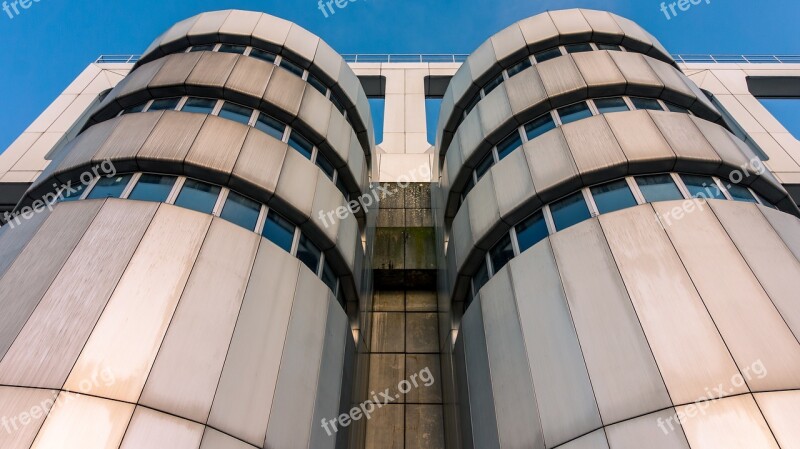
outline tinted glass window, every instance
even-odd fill
[[[509,234],[506,234],[490,251],[490,256],[494,273],[496,273],[501,269],[514,257],[511,239]]]
[[[739,201],[749,202],[756,203],[757,201],[750,191],[746,187],[736,184],[725,184],[732,199]]]
[[[489,281],[489,275],[487,265],[484,258],[484,261],[479,268],[477,272],[473,278],[473,282],[474,292],[477,294],[482,287]]]
[[[553,48],[546,50],[542,51],[535,54],[534,57],[538,64],[546,61],[557,57],[562,56],[561,52],[559,48]]]
[[[498,144],[498,156],[499,160],[503,159],[509,154],[516,149],[522,145],[522,140],[518,131],[515,130],[513,133]]]
[[[526,57],[525,59],[518,63],[513,66],[507,70],[509,78],[528,68],[532,66],[530,59]]]
[[[333,165],[325,156],[318,152],[316,162],[317,164],[328,177],[333,180],[335,169]]]
[[[630,110],[623,98],[617,97],[612,98],[605,98],[593,100],[600,114],[609,113],[623,111],[628,111]]]
[[[290,146],[299,152],[308,159],[310,160],[312,155],[313,148],[313,144],[302,136],[297,133],[293,131],[291,134],[288,142]]]
[[[263,236],[288,252],[292,251],[291,250],[294,237],[295,227],[291,222],[275,212],[270,210],[262,233]]]
[[[590,44],[585,43],[583,44],[573,44],[565,45],[565,48],[568,53],[573,53],[586,52],[593,51],[593,49]]]
[[[663,111],[661,104],[657,100],[653,99],[637,97],[632,97],[631,100],[635,108],[639,110],[652,110]]]
[[[598,44],[600,43],[596,44],[599,50],[620,51],[621,51],[621,47],[619,45],[609,44]]]
[[[478,179],[485,175],[488,171],[494,164],[493,154],[490,151],[478,164],[475,170]]]
[[[286,59],[283,59],[280,64],[280,68],[281,67],[298,76],[302,77],[304,70],[303,68]]]
[[[253,48],[248,56],[272,63],[276,60],[276,55],[262,50]]]
[[[185,112],[211,114],[218,100],[203,98],[188,98],[186,102],[181,110]]]
[[[124,114],[141,112],[143,111],[147,103],[143,103],[136,106],[130,107],[124,110],[123,113]]]
[[[133,175],[127,174],[129,175],[119,175],[111,177],[101,176],[87,197],[88,199],[109,198],[119,198],[125,189]]]
[[[556,125],[551,115],[549,113],[537,118],[525,125],[525,130],[528,140],[532,140],[550,130],[554,129]]]
[[[677,186],[669,175],[661,175],[641,176],[635,178],[638,185],[647,202],[665,201],[672,200],[682,199],[683,196]]]
[[[474,188],[475,184],[474,178],[470,175],[468,178],[468,181],[465,186],[463,194],[466,197],[467,194]]]
[[[254,127],[281,141],[286,127],[282,122],[281,122],[263,113],[260,113]]]
[[[327,91],[327,86],[320,80],[314,76],[310,74],[309,75],[307,81],[313,87],[324,96],[326,95]]]
[[[308,239],[303,235],[301,235],[299,242],[297,253],[297,258],[301,260],[312,272],[317,273],[321,256],[321,251]]]
[[[690,111],[684,107],[673,104],[674,103],[665,102],[665,104],[668,110],[672,112],[688,113]]]
[[[712,178],[707,176],[691,175],[681,174],[681,178],[686,186],[691,196],[696,198],[719,199],[726,199],[726,198],[716,183]]]
[[[344,114],[345,113],[345,109],[342,102],[341,101],[338,96],[331,92],[330,99],[330,100],[334,105],[340,113]]]
[[[176,178],[173,176],[166,176],[151,174],[142,174],[129,196],[129,199],[146,201],[161,202],[165,202],[173,188]]]
[[[558,109],[558,113],[561,119],[562,124],[567,124],[591,116],[592,114],[586,102],[583,102],[563,107]]]
[[[487,95],[491,92],[504,81],[504,77],[503,77],[502,73],[499,75],[491,81],[484,87],[484,91],[485,95]]]
[[[61,197],[60,201],[71,201],[78,200],[82,195],[85,191],[87,186],[80,182],[77,182],[69,184],[69,188],[66,188],[61,191]]]
[[[588,207],[583,196],[582,192],[578,192],[567,197],[552,204],[550,208],[556,228],[559,231],[570,227],[591,217]]]
[[[248,124],[252,115],[253,111],[252,109],[229,102],[225,102],[219,114],[220,117],[236,121],[243,124]]]
[[[222,218],[247,229],[253,230],[256,226],[260,212],[261,204],[237,193],[229,192],[221,214]]]
[[[591,192],[599,213],[607,213],[637,205],[637,203],[625,179],[612,182],[597,186],[591,188]]]
[[[181,98],[176,97],[174,98],[168,98],[164,99],[154,100],[150,107],[149,106],[148,111],[169,110],[175,110]]]
[[[215,44],[209,44],[205,45],[200,45],[192,46],[190,50],[190,52],[206,51],[213,51]]]
[[[217,52],[226,53],[243,54],[247,48],[245,46],[237,45],[226,44],[222,44]]]
[[[192,179],[186,179],[182,189],[175,202],[176,205],[201,212],[206,213],[211,213],[217,201],[221,188],[217,186],[205,183]]]
[[[544,216],[542,211],[538,211],[516,226],[516,233],[520,252],[523,252],[542,240],[548,236],[549,234]]]
[[[333,271],[327,261],[323,265],[322,278],[323,282],[330,288],[332,292],[336,292],[337,281],[337,277]]]
[[[465,114],[468,115],[474,108],[482,98],[480,92],[478,92],[472,99],[469,104],[465,107]]]

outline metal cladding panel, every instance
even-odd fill
[[[245,45],[249,45],[251,41],[251,36],[256,26],[262,15],[262,13],[238,10],[233,10],[226,19],[219,29],[219,34],[225,37],[225,42],[235,43]]]
[[[259,447],[263,447],[288,326],[300,268],[300,261],[262,237],[252,272],[208,421],[209,425]]]
[[[0,415],[7,417],[19,416],[23,413],[29,413],[36,407],[41,408],[44,415],[37,418],[32,418],[28,424],[11,431],[0,432],[0,446],[7,449],[29,449],[47,415],[56,397],[58,392],[45,390],[2,386],[0,390]]]
[[[240,56],[225,83],[224,92],[227,97],[244,104],[249,97],[259,99],[263,97],[270,79],[276,66],[273,64],[250,57]]]
[[[349,152],[351,140],[351,134],[355,138],[352,130],[345,118],[337,109],[333,108],[330,114],[329,122],[327,125],[327,135],[325,139],[330,146],[335,152],[338,158],[332,158],[331,162],[335,165],[338,170],[346,166],[349,156]],[[350,173],[357,181],[356,173]],[[363,158],[363,151],[361,153]]]
[[[146,89],[151,80],[156,76],[166,62],[166,57],[140,66],[126,76],[123,82],[113,89],[105,101],[115,101],[123,108],[130,106],[134,106],[148,100],[152,97],[151,93]]]
[[[223,88],[232,71],[237,60],[240,56],[236,54],[221,53],[213,52],[203,52],[202,56],[187,79],[186,83],[191,87],[191,91],[200,94],[209,95],[220,98],[223,94]]]
[[[470,204],[469,211],[472,239],[477,247],[487,251],[494,242],[492,235],[487,235],[490,231],[495,230],[492,234],[498,234],[497,227],[500,217],[496,199],[495,190],[491,171],[480,180],[472,191],[468,195],[467,200]]]
[[[0,309],[4,311],[0,316],[0,357],[4,356],[59,272],[103,204],[103,201],[87,201],[76,204],[62,203],[57,206],[0,280]]]
[[[250,445],[216,430],[210,427],[206,427],[201,444],[199,449],[252,449],[255,447]]]
[[[551,241],[571,312],[573,318],[603,422],[609,424],[671,406],[670,399],[653,356],[598,221],[591,219],[553,235]]]
[[[445,193],[452,193],[452,191],[463,190],[461,186],[469,175],[471,178],[471,170],[463,170],[462,172],[463,160],[460,142],[457,135],[456,135],[451,144],[449,150],[446,155],[444,162],[447,168],[447,172],[451,183],[450,190]]]
[[[121,445],[119,449],[156,448],[154,447],[181,449],[197,449],[201,442],[205,426],[190,421],[138,406],[133,414]]]
[[[367,191],[369,187],[369,182],[368,178],[364,176],[367,172],[366,165],[366,157],[354,132],[350,131],[350,143],[348,151],[347,164],[352,175],[354,176],[357,186],[361,192]]]
[[[336,242],[336,249],[342,256],[346,265],[352,272],[357,273],[360,271],[356,266],[357,254],[361,253],[363,256],[363,249],[359,235],[358,221],[351,213],[347,217],[339,227]]]
[[[529,362],[546,445],[549,449],[562,444],[601,426],[601,420],[576,332],[571,317],[549,239],[545,239],[509,262],[510,270]]]
[[[182,171],[184,160],[208,116],[204,114],[190,114],[172,111],[166,111],[157,124],[137,154],[137,162],[139,167],[144,170],[152,170],[158,172],[170,170]]]
[[[739,183],[746,185],[750,185],[755,180],[752,172],[756,162],[761,160],[754,156],[755,161],[743,153],[740,148],[732,139],[737,139],[721,126],[690,115],[691,119],[722,160],[722,164],[717,172],[718,175],[726,178],[730,178],[732,171],[737,170],[744,176]],[[743,170],[744,167],[748,169],[746,174]]]
[[[351,104],[356,105],[359,91],[363,90],[360,81],[348,64],[343,64],[340,71],[337,85],[343,92]]]
[[[309,128],[312,132],[308,137],[314,140],[318,144],[322,142],[326,137],[328,133],[328,126],[331,115],[331,111],[335,109],[332,103],[315,89],[306,88],[303,94],[298,116],[293,126]]]
[[[138,400],[157,353],[209,226],[211,216],[173,206],[161,205],[117,286],[63,388],[78,392],[82,382],[92,379],[105,370],[112,372],[119,382],[99,385],[91,392],[99,396],[130,402]]]
[[[478,85],[482,85],[496,72],[495,68],[499,69],[498,59],[495,54],[491,39],[487,39],[475,50],[467,57],[471,78],[474,83]]]
[[[513,117],[509,98],[504,85],[500,85],[480,102],[477,107],[480,118],[482,132],[492,144],[496,144],[510,132],[514,131],[518,125]]]
[[[468,404],[471,420],[470,427],[472,431],[472,436],[474,447],[484,449],[500,449],[499,431],[488,354],[487,344],[484,331],[484,322],[479,300],[472,302],[473,307],[468,308],[462,319],[459,337],[464,341],[464,347],[467,388],[469,392]]]
[[[222,219],[216,217],[211,224],[209,230],[147,381],[140,400],[141,404],[198,422],[204,423],[208,417],[226,356],[260,239],[258,235]]]
[[[324,41],[320,39],[314,58],[313,64],[321,73],[322,78],[328,83],[334,84],[337,83],[342,66],[346,64],[341,56],[328,44]]]
[[[800,263],[777,235],[756,205],[725,201],[710,201],[709,204],[726,231],[768,295],[796,337],[800,339],[800,301],[797,301],[797,293],[800,289]],[[793,218],[787,214],[786,218]]]
[[[762,213],[776,232],[784,242],[797,259],[800,260],[800,221],[795,217],[773,209],[764,207],[759,207]]]
[[[687,85],[693,93],[696,99],[692,106],[692,110],[700,117],[716,122],[720,118],[720,114],[717,108],[700,88],[699,88],[695,82],[687,78],[685,80]]]
[[[299,112],[304,90],[308,84],[300,78],[284,69],[278,67],[274,69],[273,73],[270,79],[263,97],[263,101],[275,107],[279,108],[279,118],[292,122]]]
[[[110,160],[119,171],[127,170],[134,171],[138,169],[136,162],[136,156],[146,140],[152,132],[164,113],[163,111],[145,113],[129,114],[122,116],[120,122],[123,126],[117,126],[94,155],[92,162],[97,163],[106,159]]]
[[[607,439],[613,449],[640,449],[644,441],[649,449],[690,449],[680,423],[675,417],[675,411],[672,407],[661,411],[616,424],[606,428]]]
[[[517,120],[522,121],[532,118],[550,108],[548,96],[543,85],[538,71],[535,67],[531,67],[518,74],[504,83],[509,99],[512,112],[517,118]]]
[[[647,111],[676,154],[677,158],[674,171],[702,172],[715,172],[722,162],[720,157],[714,150],[687,114],[655,111]]]
[[[581,184],[577,168],[562,130],[558,128],[546,133],[523,145],[535,188],[543,202],[548,202],[579,188]]]
[[[470,98],[464,98],[467,93],[471,95],[479,90],[479,89],[473,82],[470,66],[471,60],[468,58],[459,68],[451,79],[448,90],[452,90],[454,99],[456,105],[462,105],[462,107],[469,102]]]
[[[325,339],[325,334],[328,310],[332,303],[328,298],[329,290],[314,274],[303,266],[300,270],[291,317],[286,335],[286,339],[266,434],[265,447],[307,447],[310,442],[312,429],[321,424],[313,421],[318,383],[332,389],[332,382],[321,382],[320,366]]]
[[[36,234],[43,223],[50,216],[50,211],[46,209],[33,215],[30,219],[24,220],[21,217],[19,225],[12,221],[0,228],[0,279]]]
[[[343,387],[344,377],[344,370],[352,367],[345,366],[345,350],[348,338],[352,340],[352,334],[349,330],[347,314],[338,305],[332,294],[329,294],[328,305],[329,303],[324,339],[324,347],[322,353],[315,400],[314,415],[310,422],[311,428],[311,434],[309,442],[309,448],[336,448],[337,434],[330,434],[320,425],[323,420],[330,419],[343,413],[349,413],[351,398],[347,397],[342,401],[341,391]]]
[[[614,51],[609,53],[628,83],[626,94],[633,95],[641,95],[651,97],[658,97],[664,89],[664,85],[641,54],[629,52],[618,52]]]
[[[612,16],[623,31],[625,35],[622,42],[622,45],[631,50],[646,53],[652,48],[653,44],[651,38],[652,38],[644,29],[634,22],[626,18],[612,14]]]
[[[560,449],[608,449],[608,443],[603,429],[600,429],[563,445],[558,447]]]
[[[694,207],[679,220],[664,223],[666,231],[734,359],[743,373],[758,362],[769,368],[769,375],[762,378],[752,377],[745,380],[752,391],[787,389],[800,387],[800,345],[734,244],[704,200],[693,200]],[[673,209],[681,210],[682,201],[653,203],[656,212],[663,217],[669,217]],[[720,263],[708,265],[709,255]]]
[[[187,35],[191,44],[206,43],[218,39],[219,30],[228,18],[232,10],[222,10],[220,11],[213,11],[200,14],[197,21],[188,32]]]
[[[480,120],[479,109],[475,108],[469,113],[459,127],[455,137],[459,139],[460,145],[465,166],[472,167],[478,160],[469,161],[473,154],[480,148],[488,149],[489,145],[484,140],[485,136],[482,134]]]
[[[673,403],[690,403],[708,394],[708,385],[722,385],[729,394],[745,393],[748,389],[733,385],[732,378],[739,372],[682,263],[650,205],[643,205],[609,214],[600,215],[599,219],[614,257],[657,362]]]
[[[54,408],[47,417],[34,442],[30,449],[48,449],[52,448],[67,449],[98,449],[115,448],[119,446],[134,411],[135,405],[67,392],[61,392],[56,401],[61,405]]]
[[[524,210],[519,210],[523,204],[534,202],[539,203],[524,151],[515,151],[491,168],[491,175],[494,182],[496,202],[501,218],[510,225],[516,224],[532,208],[527,206]]]
[[[579,9],[570,9],[566,10],[557,10],[548,12],[554,23],[560,35],[560,43],[585,42],[591,39],[593,30],[582,14]]]
[[[19,334],[0,364],[0,383],[8,385],[25,385],[41,388],[61,388],[128,264],[158,207],[157,203],[131,202],[120,200],[107,200],[62,268],[36,309]]]
[[[279,51],[285,43],[289,32],[293,24],[286,20],[266,14],[262,14],[255,27],[252,34],[252,43],[256,46],[263,46],[268,50]]]
[[[533,52],[542,50],[559,45],[559,31],[553,21],[549,14],[539,14],[523,20],[518,23],[529,49]]]
[[[587,95],[590,97],[596,97],[612,95],[621,95],[625,93],[626,87],[626,80],[611,57],[608,51],[592,51],[590,52],[577,53],[572,55],[573,59],[588,87]]]
[[[508,270],[501,270],[486,285],[481,292],[480,306],[482,310],[484,330],[494,398],[500,446],[506,448],[537,448],[544,449],[545,445],[539,418],[527,354],[525,348],[525,341],[520,326],[513,288]]]
[[[111,120],[92,126],[75,138],[75,143],[59,164],[57,170],[59,172],[70,171],[70,176],[77,173],[71,173],[80,167],[89,163],[101,147],[112,134],[124,118],[116,118]]]
[[[502,65],[507,66],[515,63],[528,55],[527,44],[520,28],[516,23],[499,32],[490,38],[491,42],[496,58]]]
[[[186,92],[185,83],[190,74],[200,59],[202,52],[192,52],[190,53],[181,53],[170,55],[165,57],[165,62],[161,68],[148,84],[147,88],[150,90],[152,95],[166,95]]]
[[[319,249],[326,250],[330,249],[335,245],[338,232],[342,220],[336,215],[337,208],[342,207],[347,207],[343,196],[330,179],[323,172],[319,171],[316,174],[316,184],[309,222],[304,230],[311,238],[320,237],[330,243]],[[319,217],[321,212],[324,218]],[[326,216],[330,211],[332,215]]]
[[[292,24],[287,37],[283,51],[291,56],[297,56],[296,62],[306,68],[308,68],[316,53],[320,38],[311,33],[305,29],[296,24]]]
[[[800,420],[800,391],[787,391],[785,392],[775,392],[755,394],[755,399],[759,408],[777,441],[782,448],[790,448],[797,447],[798,442],[800,442],[800,429],[797,425]]]
[[[319,171],[317,167],[296,151],[288,150],[286,155],[272,201],[276,201],[284,203],[295,209],[287,218],[304,223],[316,211],[312,211],[316,187],[316,181]]]
[[[593,31],[592,40],[596,41],[600,38],[603,42],[620,43],[624,37],[624,33],[612,16],[609,12],[596,10],[584,9],[580,9],[581,13],[589,24]]]
[[[250,128],[237,122],[215,116],[208,116],[188,152],[184,161],[184,171],[186,175],[219,184],[226,184],[234,167]]]
[[[691,415],[682,423],[689,443],[692,448],[716,447],[730,449],[779,449],[771,431],[751,394],[734,397],[726,398],[708,403],[704,408],[702,413],[697,413],[697,406],[690,405],[676,408],[684,417],[692,406]]]
[[[649,115],[647,111],[630,111],[604,114],[609,125],[628,162],[628,174],[635,174],[671,171],[675,165],[676,155]]]
[[[696,98],[694,93],[686,84],[691,82],[674,67],[666,63],[650,58],[645,58],[645,60],[663,83],[665,88],[661,95],[663,99],[685,107],[689,107],[694,103]]]
[[[467,257],[474,247],[473,234],[471,230],[470,214],[469,209],[469,202],[464,202],[452,222],[452,233],[449,245],[455,243],[455,250],[456,266],[460,272],[467,258]]]
[[[288,145],[254,128],[249,130],[231,174],[231,187],[245,191],[255,188],[261,193],[261,200],[268,200],[276,190],[282,166],[288,151],[295,152],[289,149]]]
[[[472,437],[470,406],[470,398],[467,377],[466,361],[464,347],[464,339],[459,332],[453,347],[453,375],[455,379],[455,385],[454,406],[456,410],[458,426],[460,433],[457,437],[461,442],[464,449],[474,449]]]
[[[186,47],[190,45],[187,34],[197,21],[200,15],[197,15],[181,21],[174,25],[158,38],[150,47],[157,45],[161,47],[153,51],[152,56],[148,50],[144,54],[143,59],[150,59],[166,53],[172,49],[177,50]]]
[[[600,115],[584,119],[562,126],[563,132],[579,172],[584,184],[591,184],[624,176],[628,173],[627,160],[604,116]]]
[[[551,100],[558,97],[560,104],[565,104],[585,98],[587,94],[587,85],[570,54],[552,59],[536,65],[547,93]]]

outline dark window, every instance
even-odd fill
[[[562,56],[562,54],[559,48],[551,48],[553,49],[544,50],[533,55],[538,64],[546,61],[557,57]]]
[[[635,178],[638,185],[646,201],[651,202],[675,200],[684,198],[677,186],[674,182],[670,175],[664,174],[660,175],[640,176]]]
[[[485,95],[487,95],[491,92],[498,86],[503,83],[504,79],[502,72],[500,75],[499,75],[484,86],[484,91]]]
[[[247,48],[245,46],[237,45],[226,44],[222,44],[217,52],[224,53],[243,54]]]
[[[498,159],[501,160],[505,158],[509,154],[513,151],[518,148],[522,145],[522,140],[518,131],[516,129],[514,132],[499,143],[497,147],[498,153]]]
[[[490,152],[477,164],[475,172],[479,181],[489,170],[494,164],[494,161],[492,152]]]
[[[474,293],[477,294],[482,287],[488,282],[489,278],[489,274],[488,270],[487,265],[484,258],[484,262],[480,266],[477,272],[473,278],[473,283]]]
[[[531,140],[557,127],[550,113],[547,113],[533,120],[525,125],[525,130],[528,140]]]
[[[625,180],[619,180],[590,188],[599,213],[607,213],[637,205],[637,202]]]
[[[207,114],[211,114],[218,100],[213,99],[201,98],[188,98],[186,102],[181,110],[185,112],[200,113]]]
[[[329,287],[332,292],[336,292],[337,282],[337,277],[331,268],[327,261],[323,265],[322,277],[323,282]]]
[[[346,199],[349,199],[349,194],[345,185],[343,181],[343,177],[340,173],[336,181],[336,186],[337,188],[342,194]]]
[[[144,109],[146,105],[146,103],[142,103],[142,104],[127,108],[123,111],[123,114],[134,113],[142,112]]]
[[[723,199],[727,199],[714,180],[714,179],[708,176],[691,175],[681,174],[681,178],[686,186],[692,198]]]
[[[611,44],[603,44],[599,43],[597,44],[596,44],[599,50],[619,51],[623,51],[619,45]]]
[[[673,104],[674,103],[665,102],[665,104],[668,110],[672,112],[687,113],[689,112],[687,108]]]
[[[79,182],[77,183],[69,184],[69,188],[62,189],[60,193],[61,197],[60,201],[71,201],[78,200],[82,195],[85,191],[87,186],[84,184]]]
[[[171,110],[175,110],[180,101],[180,97],[173,97],[175,98],[169,98],[156,100],[155,99],[147,111]]]
[[[199,45],[193,46],[190,48],[190,52],[209,51],[213,51],[215,44],[208,44],[204,45]]]
[[[474,188],[475,184],[474,177],[473,179],[472,173],[470,173],[469,177],[464,189],[463,196],[466,197],[470,191]]]
[[[490,253],[490,257],[492,264],[494,273],[496,273],[504,267],[514,256],[511,239],[509,234],[506,234],[500,241],[491,248]]]
[[[249,56],[271,63],[275,63],[274,62],[276,58],[276,55],[259,49],[253,48],[250,53]]]
[[[300,153],[308,159],[310,160],[312,155],[313,148],[313,144],[295,131],[292,131],[289,140],[289,145]]]
[[[592,217],[587,206],[582,192],[578,192],[567,197],[552,204],[550,208],[553,218],[556,230],[560,231]]]
[[[757,203],[757,201],[751,193],[748,188],[737,184],[730,184],[729,182],[726,186],[730,195],[732,199],[739,201]]]
[[[248,124],[252,115],[253,111],[252,109],[229,102],[225,102],[219,113],[220,117],[235,121],[244,124]]]
[[[221,189],[217,186],[205,183],[192,179],[187,178],[175,202],[176,205],[204,213],[211,213],[216,203]]]
[[[567,124],[593,115],[586,102],[581,102],[575,104],[563,107],[558,109],[558,113],[561,119],[562,124]]]
[[[573,44],[565,45],[565,48],[568,53],[572,53],[589,52],[594,50],[591,45],[587,43],[581,44]]]
[[[307,81],[308,83],[324,96],[326,95],[327,91],[327,86],[320,80],[316,77],[310,74],[309,75]]]
[[[532,66],[531,60],[527,57],[521,61],[508,69],[507,71],[509,78],[514,76],[524,70]]]
[[[280,64],[280,68],[281,67],[298,76],[302,77],[304,70],[303,68],[286,59],[282,59]]]
[[[302,235],[300,237],[297,253],[297,258],[316,274],[318,272],[319,264],[321,257],[321,252],[318,247],[311,242],[306,236]]]
[[[519,248],[521,253],[547,237],[549,233],[545,219],[542,211],[540,210],[535,213],[516,226],[516,231]]]
[[[631,100],[634,106],[638,110],[652,110],[663,111],[661,104],[657,100],[648,98],[636,97],[631,97]]]
[[[608,113],[624,111],[628,111],[630,110],[623,98],[617,97],[610,98],[605,98],[593,100],[600,114]]]
[[[270,209],[262,234],[263,236],[288,252],[291,251],[295,230],[295,226],[291,222]]]
[[[263,113],[259,113],[258,118],[255,124],[255,128],[260,130],[277,139],[282,140],[286,125],[274,118]]]
[[[316,160],[316,163],[329,178],[333,181],[335,170],[333,165],[322,153],[318,152]]]
[[[339,97],[332,92],[331,91],[330,100],[339,112],[344,115],[345,111],[345,108]]]
[[[466,106],[465,109],[465,114],[468,115],[474,108],[479,102],[482,98],[480,92],[478,92]]]
[[[261,204],[237,193],[231,191],[228,195],[220,217],[247,229],[254,230],[257,223],[261,208]]]
[[[136,184],[129,196],[129,199],[146,201],[161,202],[166,201],[176,181],[176,177],[151,174],[142,174]]]
[[[128,174],[129,175],[119,175],[111,177],[100,177],[98,181],[92,189],[86,199],[112,198],[119,198],[122,194],[131,179],[132,175]]]

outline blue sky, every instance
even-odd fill
[[[659,8],[661,0],[359,0],[326,19],[317,8],[317,0],[136,0],[72,0],[40,0],[12,20],[0,10],[0,33],[6,46],[0,56],[0,85],[4,91],[0,103],[0,151],[4,150],[84,68],[100,54],[141,53],[152,40],[173,23],[202,11],[233,8],[264,11],[298,23],[323,38],[341,53],[469,53],[488,37],[513,22],[545,10],[580,7],[608,10],[630,18],[648,29],[673,53],[800,54],[797,20],[800,16],[800,2],[793,0],[709,0],[668,21]],[[784,107],[789,121],[798,119],[797,108]]]

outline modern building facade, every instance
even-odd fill
[[[800,445],[800,301],[800,211],[793,196],[800,185],[800,143],[759,105],[757,96],[795,96],[800,64],[678,64],[653,36],[626,18],[594,10],[556,10],[523,20],[494,35],[462,62],[347,62],[323,41],[297,25],[262,13],[226,10],[201,14],[170,27],[136,62],[93,63],[0,158],[0,202],[18,213],[0,231],[0,448],[472,448],[667,449],[790,448]],[[423,368],[434,374],[436,390],[410,391],[361,420],[350,411]],[[434,146],[425,137],[425,99],[442,98]],[[384,137],[376,143],[369,97],[385,98]],[[63,197],[51,208],[44,205],[56,189]],[[380,210],[366,205],[370,197],[380,198]]]

